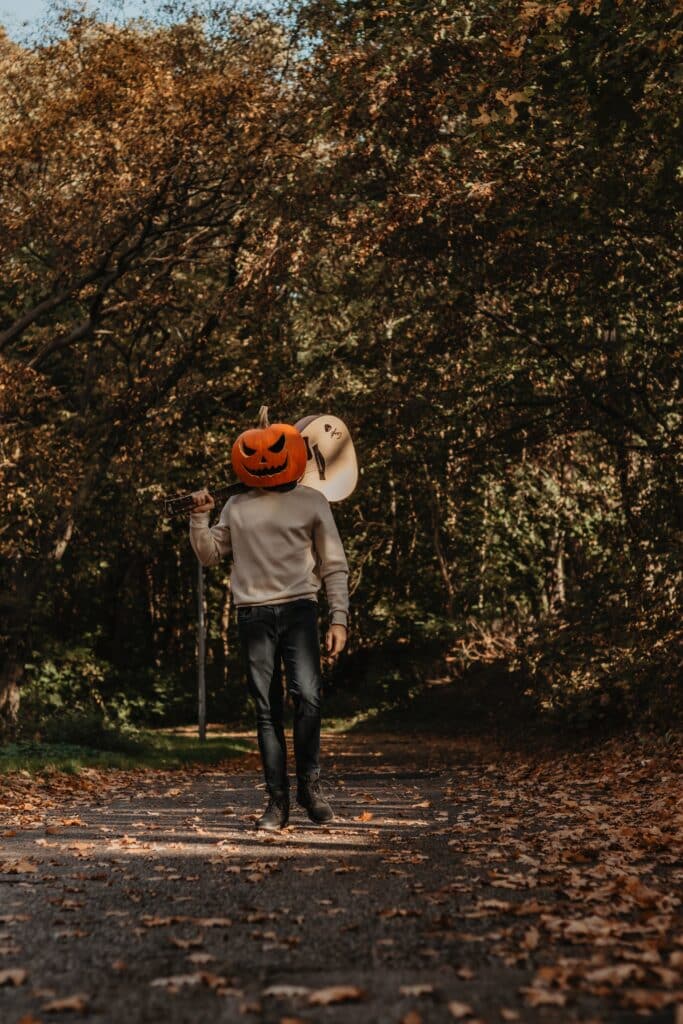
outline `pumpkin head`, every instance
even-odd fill
[[[232,449],[232,466],[237,477],[248,486],[257,487],[273,487],[283,484],[296,482],[303,474],[306,468],[307,456],[305,443],[299,431],[292,425],[280,423],[268,425],[267,412],[262,410],[259,427],[244,431],[236,440]]]

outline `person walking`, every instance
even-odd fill
[[[232,465],[245,487],[226,502],[214,527],[208,524],[215,502],[206,488],[193,492],[194,508],[190,515],[190,543],[202,565],[211,567],[224,557],[232,557],[231,585],[248,687],[255,704],[258,742],[268,797],[267,807],[256,823],[257,829],[276,830],[288,825],[290,809],[289,780],[283,718],[284,705],[281,664],[294,708],[293,742],[296,767],[296,800],[316,825],[333,820],[334,812],[320,790],[321,681],[318,594],[324,585],[329,609],[329,622],[325,642],[327,653],[336,658],[346,645],[348,629],[348,563],[328,500],[322,493],[299,483],[308,458],[303,438],[290,424],[268,424],[267,410],[262,410],[260,428],[243,432],[233,446]]]

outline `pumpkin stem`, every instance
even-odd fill
[[[260,407],[258,417],[258,426],[260,429],[264,429],[270,426],[268,414],[268,406],[264,405]]]

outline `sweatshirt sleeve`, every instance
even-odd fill
[[[323,495],[314,527],[313,539],[318,562],[318,572],[324,584],[329,608],[331,625],[338,624],[348,626],[348,610],[349,606],[348,587],[348,564],[337,527],[328,501]]]
[[[227,509],[229,503],[225,503],[218,522],[214,527],[209,527],[210,512],[190,513],[190,543],[201,564],[205,566],[215,565],[223,557],[229,554],[232,549]]]

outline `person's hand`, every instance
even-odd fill
[[[347,630],[345,626],[340,624],[334,624],[329,627],[326,634],[326,649],[328,654],[333,658],[339,655],[346,645],[347,639]]]
[[[209,511],[215,507],[215,503],[208,490],[206,489],[202,489],[196,492],[193,492],[191,496],[193,500],[194,504],[191,510],[193,512],[205,512]]]

